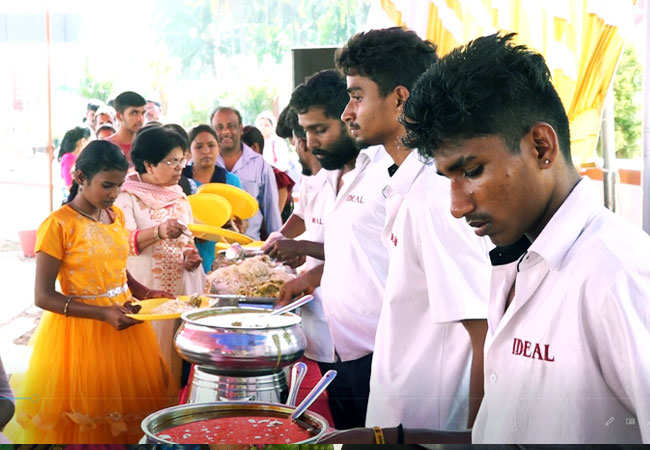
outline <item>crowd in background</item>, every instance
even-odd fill
[[[85,127],[76,127],[65,135],[60,155],[63,178],[70,186],[66,203],[38,228],[35,303],[47,311],[35,337],[32,361],[19,397],[31,392],[58,393],[52,405],[18,403],[16,417],[7,427],[14,440],[135,442],[141,416],[173,401],[169,395],[183,382],[182,367],[170,346],[176,323],[136,325],[130,300],[198,291],[212,265],[214,245],[193,239],[186,226],[194,220],[187,197],[207,182],[240,186],[256,200],[260,210],[248,220],[232,220],[229,226],[263,243],[265,254],[304,270],[281,287],[277,304],[288,304],[307,291],[316,297],[300,311],[307,340],[305,355],[323,372],[333,369],[339,374],[327,388],[335,432],[324,440],[335,443],[650,443],[650,314],[647,301],[650,297],[650,237],[598,204],[588,179],[581,178],[572,162],[568,119],[543,57],[502,32],[481,37],[439,59],[435,44],[399,27],[358,33],[335,53],[335,70],[318,71],[293,91],[288,107],[277,118],[265,113],[245,127],[235,106],[216,106],[205,123],[188,130],[160,119],[160,104],[127,90],[105,105],[89,103]],[[285,138],[291,139],[302,168],[299,202],[292,211],[292,179]],[[114,391],[131,392],[135,387],[147,391],[147,405],[126,401],[109,414],[98,398],[125,398]],[[37,377],[47,368],[53,377]],[[143,356],[142,342],[152,350]]]

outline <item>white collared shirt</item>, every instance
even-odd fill
[[[385,201],[382,190],[389,178],[387,169],[393,162],[382,146],[373,146],[361,151],[356,161],[355,169],[342,176],[343,185],[337,195],[333,209],[325,220],[325,264],[321,284],[325,310],[336,349],[342,361],[356,360],[371,353],[374,347],[375,334],[383,297],[384,285],[388,267],[388,255],[380,240],[385,218]],[[336,193],[339,171],[327,173],[328,184]]]
[[[385,189],[387,217],[382,239],[389,252],[390,260],[383,305],[377,331],[371,372],[369,405],[366,426],[392,427],[401,423],[404,427],[449,430],[466,430],[467,426],[472,349],[469,335],[460,320],[486,319],[491,269],[486,239],[478,238],[464,220],[454,219],[450,212],[450,181],[437,174],[434,166],[422,163],[412,151],[390,180]]]
[[[494,267],[488,318],[489,328],[484,352],[485,394],[473,431],[473,441],[477,443],[563,443],[633,444],[650,441],[650,237],[641,230],[613,214],[597,203],[589,180],[583,179],[576,186],[519,262]],[[509,307],[505,309],[506,298],[514,279],[515,295]]]
[[[335,196],[334,192],[327,183],[327,171],[322,169],[313,176],[303,176],[301,180],[299,203],[293,213],[303,219],[306,231],[295,240],[306,240],[314,242],[324,242],[324,217],[333,206]],[[302,326],[307,338],[307,347],[305,351],[306,357],[319,362],[335,362],[334,346],[323,307],[321,288],[319,287],[313,293],[315,299],[301,308]],[[323,261],[308,256],[302,270],[309,270],[324,263]]]

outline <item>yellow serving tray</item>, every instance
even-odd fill
[[[257,201],[254,197],[244,190],[234,186],[223,183],[206,183],[198,187],[197,193],[201,195],[206,194],[215,194],[221,196],[231,203],[232,211],[232,215],[244,220],[250,218],[256,214],[259,208]]]
[[[149,299],[132,302],[132,304],[141,306],[140,311],[136,314],[126,314],[127,316],[137,320],[145,321],[158,320],[164,320],[180,318],[182,313],[164,314],[149,314],[147,313],[160,305],[170,300],[169,298],[155,298],[153,299]],[[205,308],[209,306],[209,297],[202,297],[202,302],[200,308]],[[178,298],[184,301],[189,300],[190,296],[185,295],[183,296],[178,296]]]
[[[188,228],[196,238],[218,242],[232,243],[237,242],[243,245],[252,243],[253,239],[243,234],[222,228],[203,224],[188,224]]]
[[[250,243],[245,245],[242,245],[242,248],[247,249],[259,249],[263,246],[264,242],[265,241],[254,241]],[[231,245],[230,243],[222,242],[216,242],[215,247],[216,250],[224,250],[228,249]]]
[[[195,194],[188,197],[192,212],[193,217],[199,222],[217,227],[221,227],[228,222],[232,215],[232,210],[231,203],[225,198],[219,195],[213,194]]]

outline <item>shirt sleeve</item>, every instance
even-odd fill
[[[64,233],[62,223],[57,218],[51,215],[39,226],[37,233],[35,248],[35,252],[42,251],[51,256],[59,260],[62,260],[64,255]]]
[[[491,268],[486,246],[483,240],[474,234],[470,227],[462,220],[454,218],[449,211],[449,192],[444,189],[436,190],[430,189],[424,206],[409,201],[409,214],[414,215],[409,232],[416,236],[414,252],[419,248],[420,262],[425,274],[432,320],[436,323],[453,322],[474,319],[485,319],[487,315],[487,307],[490,290]]]
[[[233,186],[243,189],[239,177],[235,174],[231,172],[226,172],[226,183]]]
[[[650,273],[639,273],[638,268],[612,270],[610,265],[610,276],[601,276],[589,283],[583,303],[583,307],[586,311],[585,331],[592,341],[603,376],[607,384],[617,397],[636,417],[644,443],[650,443],[650,427],[646,426],[650,421],[650,354],[650,309],[648,305],[650,298]]]
[[[115,202],[115,206],[116,206],[123,212],[124,218],[124,222],[127,230],[134,231],[138,229],[138,225],[135,217],[134,204],[134,199],[132,195],[126,192],[121,192]]]
[[[76,156],[72,153],[65,153],[61,159],[61,175],[67,187],[72,185],[72,178],[71,171],[76,161]]]
[[[306,176],[301,178],[299,190],[299,195],[298,202],[295,203],[293,213],[294,214],[304,220],[305,209],[305,205],[308,200],[307,195],[306,189],[308,177]]]
[[[283,172],[278,169],[274,169],[274,174],[276,179],[276,183],[279,189],[286,187],[290,194],[292,190],[295,183],[291,177],[285,172]]]
[[[258,200],[263,217],[267,233],[268,234],[274,231],[278,231],[282,225],[282,221],[278,205],[279,201],[278,196],[277,184],[275,178],[272,166],[265,162],[263,168],[260,190],[260,197]]]

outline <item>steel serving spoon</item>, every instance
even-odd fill
[[[291,370],[291,385],[287,400],[285,405],[291,406],[295,406],[298,394],[299,388],[307,372],[307,365],[303,362],[296,362],[293,366]]]

